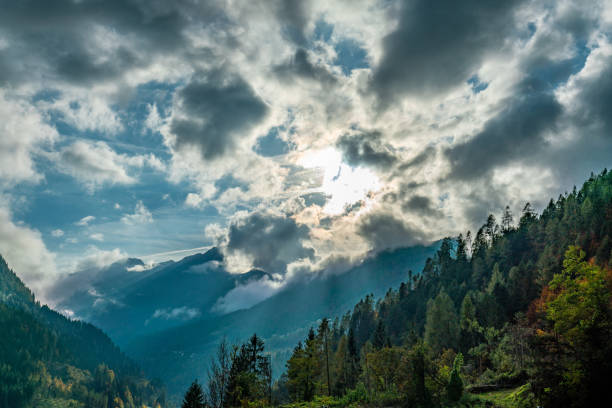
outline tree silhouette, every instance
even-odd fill
[[[191,385],[187,391],[183,399],[182,408],[203,408],[205,407],[203,390],[199,383],[195,380]]]

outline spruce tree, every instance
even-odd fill
[[[204,399],[204,395],[202,389],[200,385],[196,379],[191,385],[187,391],[184,397],[183,402],[181,408],[204,408],[205,406]]]

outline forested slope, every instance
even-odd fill
[[[424,269],[378,300],[368,296],[357,304],[350,313],[331,321],[325,320],[296,346],[287,366],[287,372],[275,386],[275,401],[283,403],[315,400],[329,405],[346,405],[350,403],[381,405],[441,406],[489,404],[478,393],[499,389],[516,388],[505,401],[512,406],[578,407],[587,406],[612,406],[612,398],[605,388],[612,375],[612,316],[610,304],[612,283],[612,174],[606,171],[591,177],[582,187],[551,201],[539,216],[528,203],[516,224],[507,208],[499,224],[492,214],[476,233],[444,240],[436,255],[428,261]]]
[[[102,331],[89,324],[68,319],[62,315],[36,302],[32,294],[0,256],[0,408],[31,407],[86,407],[90,408],[160,406],[165,405],[165,393],[162,386],[145,379],[136,365],[122,353]]]

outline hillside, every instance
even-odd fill
[[[102,331],[90,324],[72,320],[36,302],[32,294],[0,256],[0,356],[0,408],[29,407],[100,407],[119,406],[132,407],[165,405],[165,392],[161,383],[148,381],[134,362],[124,355]]]
[[[538,215],[527,203],[516,225],[508,209],[502,216],[499,225],[492,214],[473,237],[469,233],[456,239],[447,238],[422,271],[378,299],[369,296],[357,303],[351,313],[330,323],[322,323],[295,347],[284,374],[275,386],[275,403],[294,402],[342,406],[354,403],[381,406],[492,406],[530,407],[538,405],[549,407],[579,407],[612,404],[612,398],[604,390],[612,373],[612,173],[604,172],[590,178],[581,188],[561,196]]]

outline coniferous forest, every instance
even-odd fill
[[[294,349],[283,373],[272,383],[263,342],[255,335],[242,346],[231,346],[225,341],[220,344],[216,356],[212,359],[207,383],[201,386],[196,381],[185,396],[183,407],[224,407],[280,405],[290,407],[328,406],[491,407],[566,407],[609,406],[612,399],[605,390],[612,375],[612,174],[604,170],[600,175],[592,176],[582,187],[551,201],[540,215],[528,203],[517,217],[508,209],[498,218],[491,214],[477,232],[444,239],[436,255],[429,259],[421,273],[409,272],[399,288],[391,288],[380,300],[368,295],[342,316],[323,318]]]

